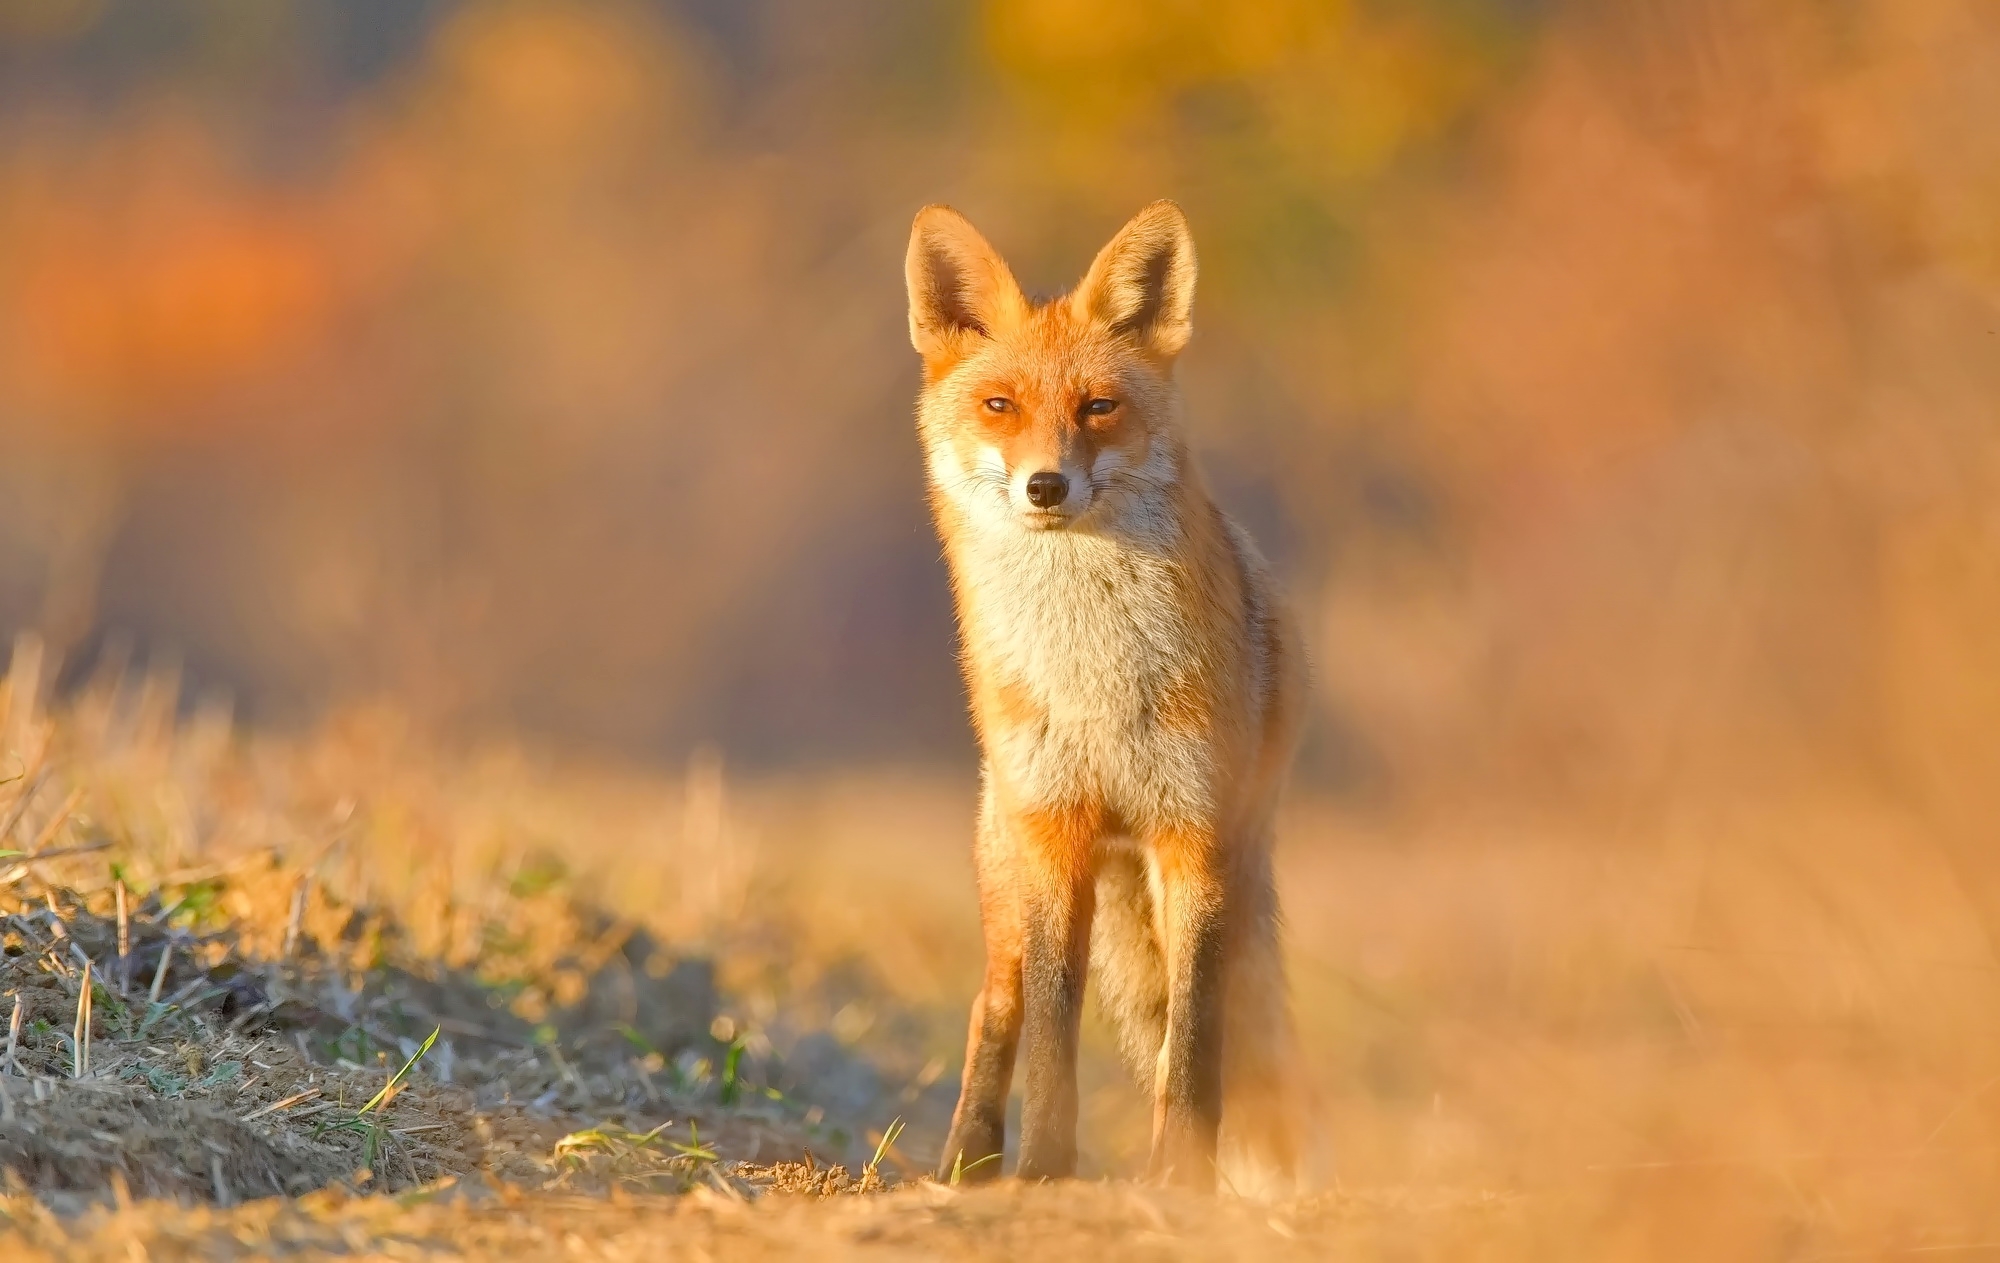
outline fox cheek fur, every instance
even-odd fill
[[[1076,1168],[1077,1042],[1086,978],[1092,979],[1136,1074],[1154,1097],[1151,1173],[1181,1184],[1253,1194],[1289,1193],[1313,1178],[1313,1135],[1296,1061],[1271,864],[1273,819],[1302,713],[1305,661],[1254,544],[1213,505],[1183,441],[1173,367],[1190,334],[1196,259],[1185,218],[1170,201],[1145,207],[1105,245],[1074,292],[1043,304],[1030,303],[995,250],[956,211],[933,205],[917,214],[906,261],[912,340],[924,363],[918,418],[936,523],[950,567],[984,779],[974,845],[987,965],[972,1011],[961,1095],[940,1166],[945,1179],[997,1175],[1016,1060],[1025,1080],[1017,1174],[1031,1179],[1070,1176]]]

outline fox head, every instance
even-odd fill
[[[934,494],[978,526],[1004,530],[1130,530],[1158,520],[1183,472],[1173,362],[1189,338],[1196,263],[1187,223],[1177,204],[1159,200],[1143,209],[1101,250],[1075,290],[1038,304],[1027,299],[1002,258],[961,214],[941,205],[926,206],[916,217],[906,259],[911,337],[925,370],[918,419]]]

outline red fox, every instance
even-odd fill
[[[1301,722],[1305,659],[1254,544],[1211,502],[1182,435],[1173,364],[1190,337],[1196,256],[1181,208],[1163,200],[1145,208],[1104,247],[1072,294],[1032,303],[995,250],[956,211],[934,204],[917,214],[906,259],[911,337],[924,365],[918,417],[932,507],[951,573],[984,782],[974,844],[987,965],[972,1011],[962,1087],[939,1173],[987,1177],[997,1172],[1017,1043],[1026,1065],[1017,1175],[1060,1178],[1075,1173],[1078,1024],[1089,971],[1136,1074],[1154,1093],[1151,1175],[1182,1185],[1268,1195],[1295,1188],[1307,1156],[1272,869],[1273,815]]]

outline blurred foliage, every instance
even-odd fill
[[[1163,193],[1188,205],[1204,263],[1197,340],[1184,365],[1192,421],[1225,499],[1276,553],[1309,625],[1323,701],[1309,774],[1376,802],[1511,789],[1614,811],[1839,769],[1974,815],[1968,742],[2000,725],[1979,592],[1990,590],[2000,145],[1991,127],[2000,44],[1990,13],[1965,0],[1536,6],[1507,0],[987,3],[469,0],[395,3],[11,2],[0,23],[0,621],[44,627],[74,664],[122,628],[277,718],[377,694],[445,725],[514,724],[650,752],[716,739],[750,760],[963,757],[949,615],[920,500],[898,266],[909,213],[933,199],[960,204],[1043,293],[1065,284],[1126,213]]]

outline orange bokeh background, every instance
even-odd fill
[[[1229,500],[1276,552],[1313,639],[1321,710],[1306,776],[1355,803],[1399,809],[1503,793],[1569,812],[1843,777],[1953,818],[1979,815],[2000,708],[2000,652],[1992,638],[2000,138],[1990,126],[2000,35],[1973,3],[1608,5],[1269,3],[665,4],[498,1],[391,6],[56,3],[10,8],[0,109],[0,620],[45,629],[75,671],[120,636],[279,724],[382,695],[444,727],[508,727],[653,755],[712,740],[763,763],[965,759],[943,586],[921,510],[897,262],[910,211],[929,199],[959,203],[1043,290],[1063,286],[1126,212],[1163,193],[1188,205],[1203,255],[1198,338],[1184,369],[1198,436]]]

